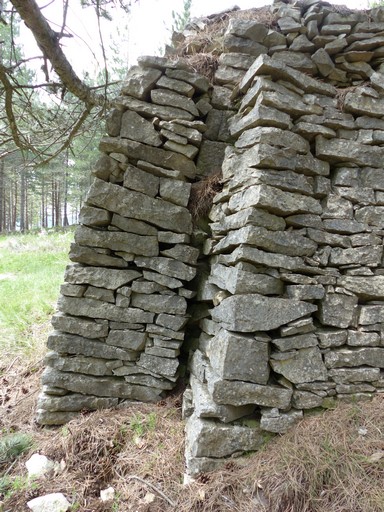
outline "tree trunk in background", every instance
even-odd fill
[[[64,188],[63,209],[63,226],[65,227],[69,225],[67,208],[68,194],[68,152],[67,154],[65,170],[64,179],[64,185],[63,183]]]
[[[4,167],[4,161],[2,158],[0,161],[0,233],[4,232],[5,228],[5,197],[4,180],[5,182],[4,175],[5,172]]]
[[[25,216],[26,210],[26,182],[25,169],[23,166],[20,170],[20,224],[19,222],[20,231],[23,232],[26,230]]]

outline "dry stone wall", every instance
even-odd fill
[[[317,0],[305,0],[294,3],[276,2],[269,8],[227,13],[193,21],[181,37],[186,53],[197,51],[193,43],[219,22],[223,46],[212,86],[185,61],[146,57],[132,70],[107,124],[108,134],[99,144],[103,155],[93,171],[95,175],[70,254],[73,263],[67,268],[58,312],[53,319],[54,333],[50,336],[43,392],[39,401],[38,422],[45,424],[65,423],[79,410],[107,407],[132,400],[156,401],[175,385],[178,377],[178,357],[186,332],[188,336],[190,386],[184,394],[183,414],[186,420],[186,470],[191,475],[214,469],[226,458],[261,447],[272,434],[285,432],[312,409],[332,407],[336,400],[351,401],[370,398],[384,389],[384,267],[383,262],[384,204],[384,10],[354,11]],[[222,189],[214,198],[209,227],[194,227],[187,207],[193,182],[222,169]],[[199,322],[199,337],[187,321]],[[209,273],[201,272],[204,261]]]
[[[195,293],[187,287],[195,275],[199,250],[191,246],[192,218],[187,206],[193,179],[197,172],[194,160],[200,146],[205,125],[200,118],[194,99],[208,91],[209,81],[184,64],[174,64],[166,59],[149,57],[141,59],[140,66],[131,69],[126,83],[107,124],[108,135],[101,140],[100,149],[103,153],[93,170],[94,179],[81,212],[80,221],[70,253],[71,262],[66,271],[56,314],[52,320],[54,331],[48,339],[47,367],[43,376],[43,392],[39,399],[37,420],[43,424],[60,424],[69,420],[80,410],[115,406],[122,401],[136,400],[150,402],[158,400],[174,387],[178,378],[179,356],[187,320],[187,302]]]

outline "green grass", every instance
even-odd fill
[[[43,234],[33,234],[0,236],[0,350],[8,354],[14,354],[20,351],[33,353],[36,349],[40,330],[44,329],[50,317],[54,311],[59,292],[60,285],[63,281],[64,270],[69,261],[68,254],[70,243],[73,238],[73,230],[62,232],[51,232]]]

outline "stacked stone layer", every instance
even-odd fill
[[[274,32],[250,20],[231,19],[224,37],[226,51],[241,51],[245,54],[222,54],[216,75],[215,96],[227,97],[228,105],[224,115],[227,137],[222,169],[224,188],[216,197],[210,214],[212,235],[205,243],[204,252],[209,258],[210,275],[201,284],[199,296],[205,300],[209,311],[201,322],[202,333],[190,363],[191,389],[185,394],[184,411],[187,421],[186,457],[188,472],[194,474],[215,469],[224,457],[256,449],[268,439],[268,433],[284,433],[310,409],[332,407],[336,399],[347,401],[366,399],[383,390],[384,349],[382,316],[384,311],[382,190],[384,151],[382,42],[377,34],[383,33],[382,10],[370,13],[378,18],[366,23],[367,13],[338,13],[318,2],[303,2],[303,9],[276,3],[274,7],[281,32]],[[256,58],[247,69],[240,69],[233,63],[246,62],[246,53]],[[273,48],[265,44],[272,39],[277,43]],[[361,51],[369,46],[369,55]]]
[[[73,264],[67,268],[58,314],[54,316],[42,396],[39,401],[38,421],[46,425],[68,421],[79,410],[114,406],[129,400],[156,401],[175,385],[178,377],[178,356],[186,333],[191,336],[184,348],[190,352],[190,385],[184,396],[187,471],[191,474],[212,470],[227,457],[258,448],[274,433],[284,433],[310,409],[332,407],[337,399],[347,401],[367,399],[384,389],[384,267],[383,263],[384,207],[384,10],[353,11],[316,0],[304,0],[297,6],[276,1],[271,8],[274,23],[268,27],[257,20],[228,15],[222,38],[224,51],[219,58],[213,86],[184,62],[146,56],[131,72],[107,124],[108,135],[99,144],[103,155],[95,167],[92,184],[70,254]],[[215,197],[206,234],[196,233],[187,207],[193,182],[221,170],[223,190]],[[200,271],[197,294],[191,290],[198,259],[208,267],[208,275]],[[200,31],[218,17],[193,21],[186,36]],[[195,323],[200,320],[200,335],[188,328],[187,302]],[[205,239],[201,252],[190,244]]]
[[[49,337],[42,392],[39,399],[37,420],[43,424],[58,424],[68,421],[79,411],[114,406],[130,400],[157,401],[173,388],[179,376],[179,355],[188,318],[187,301],[195,294],[187,287],[195,275],[199,250],[191,246],[192,218],[187,207],[191,189],[191,181],[197,172],[194,159],[198,152],[205,126],[199,119],[199,114],[195,102],[210,88],[207,79],[194,73],[187,65],[170,63],[165,58],[142,58],[140,65],[131,69],[126,83],[107,122],[107,135],[100,143],[101,157],[93,169],[94,178],[80,216],[81,225],[77,229],[70,253],[71,264],[67,267],[56,314],[51,321],[55,330]]]

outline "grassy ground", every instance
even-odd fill
[[[69,230],[65,232],[53,232],[49,233],[5,236],[0,236],[0,347],[2,355],[0,359],[13,356],[21,352],[31,354],[41,352],[51,316],[59,293],[59,287],[63,280],[64,269],[69,260],[67,255],[70,243],[73,237],[73,232]]]
[[[1,312],[0,349],[12,357],[0,357],[0,512],[28,512],[27,500],[52,492],[63,492],[72,505],[71,512],[287,512],[384,512],[384,394],[380,394],[371,402],[340,406],[333,410],[314,416],[308,416],[287,434],[273,439],[266,448],[258,453],[227,461],[221,471],[201,476],[189,485],[183,485],[184,463],[183,453],[184,425],[181,417],[179,396],[172,396],[157,405],[133,405],[128,408],[80,414],[76,419],[59,429],[41,428],[34,421],[42,364],[40,356],[46,337],[43,333],[57,296],[66,260],[66,254],[72,234],[58,234],[39,237],[14,237],[0,240],[1,271],[3,278],[0,282]],[[36,451],[62,463],[62,471],[31,481],[26,476],[25,461]],[[99,497],[100,490],[110,486],[116,490],[114,499],[104,504]],[[42,280],[41,287],[36,287],[36,280]],[[2,336],[6,327],[7,337]]]

